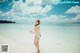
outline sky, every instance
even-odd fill
[[[46,23],[50,23],[48,24],[53,23],[76,23],[80,22],[80,1],[78,0],[0,0],[0,20],[5,20],[14,21],[18,23],[28,23],[33,22],[38,19],[42,21],[40,22]]]

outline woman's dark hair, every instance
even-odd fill
[[[35,21],[39,23],[37,24],[34,25],[36,26],[40,24],[40,20],[37,20]]]

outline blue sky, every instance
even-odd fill
[[[14,21],[18,23],[21,23],[32,22],[38,19],[40,19],[42,22],[47,23],[57,23],[55,22],[59,23],[63,23],[65,22],[69,23],[76,22],[80,22],[80,1],[78,0],[74,1],[76,0],[13,0],[15,1],[11,0],[1,0],[0,3],[0,20],[9,20]]]

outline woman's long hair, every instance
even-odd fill
[[[37,20],[35,21],[39,23],[37,24],[35,24],[35,26],[40,25],[40,20]]]

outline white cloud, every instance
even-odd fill
[[[47,5],[45,4],[49,5],[53,5],[57,4],[62,0],[43,0],[43,5]]]
[[[72,7],[67,11],[65,12],[68,14],[72,14],[72,13],[76,14],[80,14],[80,6],[77,5]]]
[[[77,15],[71,19],[73,20],[70,21],[76,22],[80,22],[80,6],[77,5],[70,8],[70,9],[65,12],[68,14],[73,14],[73,13]]]
[[[52,15],[48,17],[41,19],[41,21],[47,23],[45,22],[52,23],[71,23],[76,22],[80,22],[80,6],[76,6],[78,5],[72,7],[65,12],[68,14],[72,14],[72,13],[76,14],[76,16],[72,18],[68,18],[67,16],[61,15]]]
[[[15,11],[20,13],[24,15],[31,14],[35,14],[35,13],[39,14],[43,14],[49,12],[47,11],[51,10],[51,5],[46,5],[46,7],[42,8],[42,6],[40,5],[29,6],[25,3],[15,3],[13,7],[13,8]]]
[[[48,17],[41,19],[42,23],[54,23],[52,24],[57,23],[71,23],[80,22],[80,15],[79,13],[76,17],[72,18],[67,18],[67,16],[61,15],[52,15]]]
[[[68,19],[67,20],[66,16],[60,15],[51,15],[51,16],[41,19],[41,21],[47,23],[47,22],[50,23],[62,23],[67,21]]]
[[[80,22],[80,14],[79,14],[72,19],[74,22]]]
[[[48,5],[49,4],[50,5],[57,4],[62,0],[26,0],[27,5],[28,4],[32,4],[31,3],[35,5]],[[22,2],[24,1],[20,0],[18,1]]]
[[[31,15],[32,14],[39,15],[37,14],[42,15],[43,15],[50,11],[52,8],[52,6],[51,5],[47,5],[43,8],[41,5],[37,5],[29,6],[28,5],[25,1],[25,3],[22,3],[21,1],[19,2],[14,2],[14,4],[12,8],[13,11],[18,14],[22,16]],[[28,2],[29,2],[29,1],[28,0]]]
[[[17,21],[26,20],[33,20],[32,21],[37,19],[38,18],[33,18],[33,16],[35,16],[39,15],[44,16],[44,14],[45,14],[51,10],[52,8],[52,6],[50,5],[46,5],[44,8],[40,5],[36,5],[38,4],[31,6],[27,5],[30,3],[27,4],[27,2],[24,3],[20,0],[19,2],[13,1],[14,3],[14,5],[13,5],[11,10],[5,13],[0,12],[1,16],[6,16],[8,20],[9,19]],[[34,2],[37,3],[39,1]],[[28,18],[29,19],[27,19],[27,18]]]
[[[52,6],[50,5],[46,5],[46,7],[41,10],[42,15],[43,14],[46,13],[52,9]]]
[[[77,20],[80,20],[80,14],[79,14],[76,16]]]
[[[35,5],[41,5],[42,4],[42,0],[26,0],[27,3],[30,4],[28,3],[33,3]]]
[[[27,1],[24,3],[23,4],[22,0],[18,1],[20,2],[15,2],[14,0],[14,4],[11,11],[4,13],[3,14],[0,10],[0,15],[3,16],[10,17],[7,19],[10,19],[14,21],[15,19],[15,21],[26,22],[30,22],[31,21],[32,22],[38,19],[39,18],[33,18],[33,16],[41,15],[42,16],[46,15],[45,17],[46,18],[41,19],[42,22],[48,22],[53,23],[58,22],[56,23],[69,22],[74,22],[80,20],[80,10],[79,12],[80,7],[78,6],[74,6],[70,8],[70,9],[65,12],[69,14],[72,13],[77,14],[77,16],[75,18],[71,19],[70,19],[63,15],[53,15],[46,17],[48,16],[46,14],[52,9],[52,6],[50,5],[46,5],[44,8],[40,5],[42,5],[42,0],[40,0],[40,2],[37,0],[38,1],[34,0],[36,1],[32,0]],[[31,6],[33,2],[34,5],[32,6]],[[57,0],[55,0],[55,1],[56,1]],[[34,3],[35,3],[36,4],[34,4]]]

